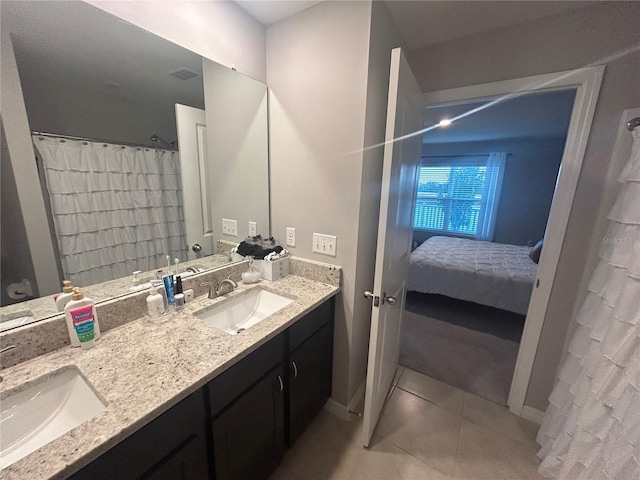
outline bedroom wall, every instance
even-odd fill
[[[565,137],[540,139],[523,139],[427,144],[423,147],[423,155],[437,156],[442,155],[455,155],[488,154],[492,152],[508,152],[500,202],[498,209],[495,242],[519,245],[532,245],[543,238],[565,142]],[[414,233],[414,240],[421,242],[433,234],[418,230],[417,229]]]
[[[640,41],[640,2],[602,2],[593,6],[432,46],[411,52],[410,62],[422,88],[425,92],[573,69],[591,65],[607,65],[572,209],[530,382],[525,404],[540,410],[546,409],[548,396],[552,389],[562,353],[567,327],[575,316],[574,306],[584,297],[579,289],[583,276],[590,276],[595,265],[603,231],[596,231],[598,210],[603,197],[610,194],[604,190],[619,121],[623,110],[640,104],[640,60],[638,56]]]

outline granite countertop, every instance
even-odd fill
[[[5,316],[9,319],[15,315],[24,316],[28,315],[33,316],[36,320],[58,315],[65,313],[57,310],[53,294],[6,306],[0,308],[1,322]],[[89,297],[96,303],[108,300],[140,290],[145,290],[145,286],[131,291],[133,276],[131,275],[88,286],[84,285],[78,285],[83,291],[85,296]],[[230,254],[214,254],[198,259],[182,262],[179,266],[183,279],[187,278],[192,274],[186,272],[186,268],[193,266],[206,270],[233,263]],[[157,270],[142,271],[139,278],[145,282],[152,278]],[[167,269],[167,265],[158,268]]]
[[[205,295],[195,299],[180,310],[172,313],[161,323],[151,323],[148,318],[138,319],[104,333],[94,348],[88,350],[66,347],[3,370],[4,379],[0,386],[0,395],[24,383],[68,366],[76,366],[106,401],[107,407],[105,411],[0,472],[1,479],[26,479],[65,478],[89,463],[134,432],[186,397],[285,329],[315,307],[338,292],[339,287],[295,275],[290,275],[276,281],[247,285],[240,284],[233,293],[211,300]],[[223,302],[252,288],[261,288],[295,299],[293,303],[236,336],[232,336],[196,318],[192,313],[215,303]]]

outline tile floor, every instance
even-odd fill
[[[289,480],[366,479],[399,480],[403,479],[426,480],[457,479],[499,480],[542,479],[537,473],[538,462],[535,438],[538,426],[512,414],[504,407],[404,367],[398,378],[396,387],[388,401],[369,449],[361,447],[361,419],[343,420],[324,409],[290,451],[287,452],[281,465],[270,480]]]

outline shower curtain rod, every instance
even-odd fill
[[[159,148],[156,146],[147,145],[143,144],[139,144],[128,142],[116,142],[111,140],[101,139],[94,139],[86,137],[82,137],[67,135],[48,133],[35,131],[31,131],[32,135],[45,136],[45,137],[65,139],[70,140],[90,142],[99,143],[106,143],[110,144],[127,146],[131,147],[140,148],[154,149],[161,150],[178,151],[177,149],[167,148]]]
[[[636,127],[640,126],[640,117],[636,117],[627,122],[627,128],[629,131],[633,131]]]

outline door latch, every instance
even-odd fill
[[[365,291],[364,293],[364,297],[368,299],[373,299],[373,306],[378,307],[379,307],[380,301],[380,297],[375,295],[370,291]]]

